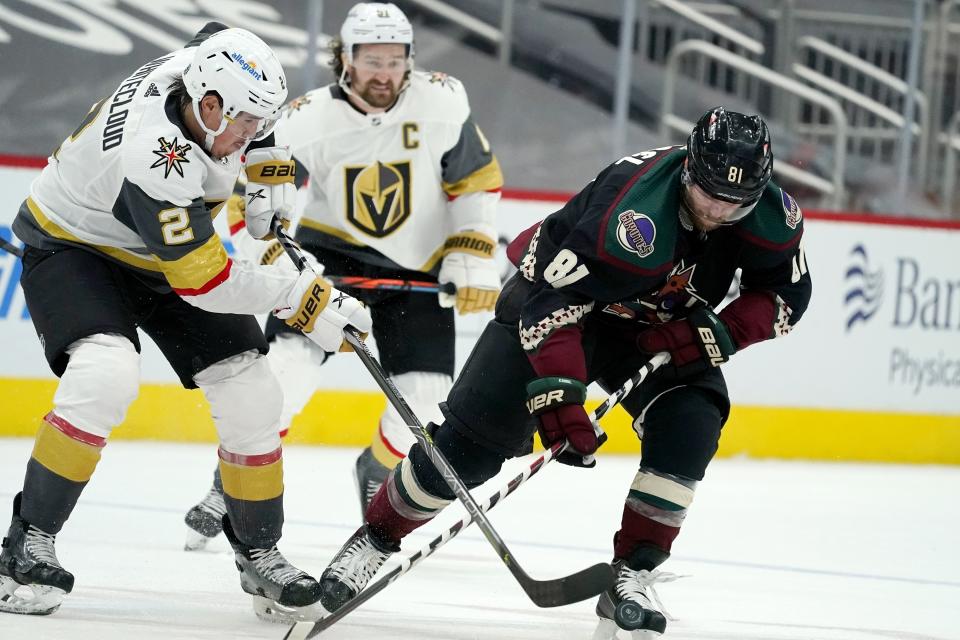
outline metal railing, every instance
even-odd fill
[[[514,0],[501,0],[501,22],[499,28],[490,25],[457,8],[448,5],[440,0],[407,0],[421,8],[460,26],[472,33],[496,45],[500,62],[504,65],[509,65],[511,56],[511,47],[514,16]]]
[[[839,98],[848,104],[847,114],[850,126],[848,133],[851,144],[851,150],[862,156],[870,156],[877,161],[885,161],[892,165],[899,152],[898,144],[900,133],[905,124],[904,114],[867,95],[887,95],[891,92],[904,99],[910,87],[900,78],[842,49],[814,36],[803,36],[797,40],[797,59],[803,60],[805,53],[814,52],[823,58],[819,71],[801,62],[793,62],[790,69],[794,75]],[[911,124],[910,130],[916,142],[916,179],[922,184],[926,178],[929,135],[929,102],[922,91],[914,89],[913,94],[918,114],[917,121]],[[822,69],[828,63],[860,74],[860,79],[871,81],[884,90],[854,89],[849,85],[858,83],[851,80],[844,84],[823,73]],[[864,115],[864,111],[890,126],[874,126]],[[796,126],[802,132],[817,129],[800,123]],[[889,142],[885,150],[883,142]],[[900,100],[902,106],[906,100]],[[861,126],[860,121],[867,121]]]
[[[957,171],[957,157],[960,152],[960,109],[952,117],[947,128],[942,137],[945,148],[944,171],[944,178],[942,184],[942,206],[944,211],[950,214],[953,210],[953,201],[956,189]]]
[[[725,49],[702,40],[689,40],[677,44],[671,51],[666,64],[660,128],[661,138],[669,139],[671,130],[689,132],[695,124],[674,113],[674,97],[681,59],[690,54],[698,54],[733,68],[781,90],[789,93],[823,109],[834,123],[829,136],[832,140],[833,154],[832,178],[828,180],[813,173],[783,162],[775,163],[774,171],[794,181],[824,194],[834,208],[844,207],[845,198],[843,178],[846,166],[847,140],[847,119],[842,107],[837,100],[796,80],[786,77],[760,64],[735,55]]]

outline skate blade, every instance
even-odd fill
[[[254,612],[258,618],[264,621],[278,624],[291,625],[301,622],[314,622],[327,615],[328,613],[319,602],[305,607],[290,607],[261,596],[252,596]]]
[[[49,615],[58,610],[65,595],[63,590],[55,587],[43,585],[21,585],[11,578],[4,576],[0,576],[0,612],[28,615]]]
[[[618,627],[614,621],[610,619],[600,617],[592,638],[592,640],[614,640],[617,636]]]
[[[184,547],[184,551],[200,551],[205,550],[209,542],[214,539],[206,536],[188,527]]]
[[[662,634],[655,631],[647,630],[634,630],[630,632],[631,634],[631,640],[655,640],[659,638],[662,638]]]

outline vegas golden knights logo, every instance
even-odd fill
[[[376,237],[385,237],[398,229],[410,214],[410,161],[392,163],[383,163],[379,162],[365,166],[349,166],[345,168],[346,217],[348,221],[363,233]]]

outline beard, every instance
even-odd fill
[[[385,92],[381,86],[375,92],[373,83],[368,83],[359,93],[360,97],[371,106],[377,108],[386,108],[392,105],[398,97],[399,87],[388,81]]]

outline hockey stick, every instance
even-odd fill
[[[550,580],[537,580],[530,577],[519,565],[507,546],[469,492],[462,480],[453,469],[440,450],[435,447],[430,436],[354,328],[348,326],[344,331],[345,340],[354,347],[356,353],[411,431],[433,464],[438,469],[452,491],[474,518],[488,541],[531,600],[540,607],[559,606],[581,601],[598,595],[613,584],[614,575],[611,565],[604,563],[596,564],[572,575]],[[307,267],[306,260],[285,232],[278,219],[274,219],[272,228],[278,240],[301,271]]]
[[[4,238],[0,237],[0,248],[9,253],[19,258],[23,258],[23,252],[21,248],[11,243]]]
[[[436,551],[473,522],[473,518],[469,513],[409,557],[403,559],[400,564],[334,612],[317,621],[303,621],[295,623],[284,637],[284,640],[305,640],[315,637],[362,605]],[[566,449],[569,444],[565,441],[556,443],[533,460],[524,471],[512,479],[480,505],[484,513],[490,510]],[[647,376],[669,360],[669,354],[661,353],[655,356],[636,374],[593,411],[592,420],[602,440],[605,436],[597,424],[601,417],[620,402],[633,388],[641,383]]]
[[[456,287],[452,282],[440,284],[436,282],[402,279],[380,278],[371,278],[359,276],[337,276],[323,275],[336,286],[342,288],[372,290],[401,291],[431,293],[446,293],[452,295],[456,295]]]

